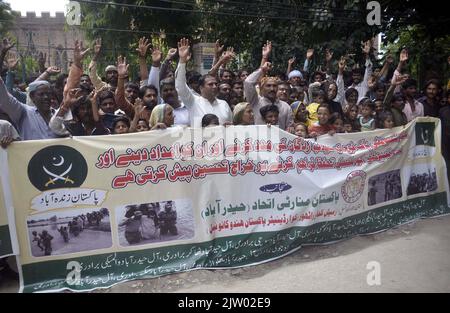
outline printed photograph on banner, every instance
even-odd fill
[[[171,200],[151,203],[131,204],[117,208],[116,211],[119,239],[119,244],[124,247],[135,245],[143,245],[158,242],[189,239],[193,238],[195,234],[194,227],[194,220],[192,202],[190,199],[180,199],[178,200]]]
[[[415,131],[416,145],[421,145],[434,147],[435,145],[434,135],[435,127],[435,123],[431,122],[417,122],[415,126]]]
[[[407,195],[415,195],[415,194],[431,192],[437,190],[438,186],[436,168],[431,164],[418,164],[420,165],[415,165],[410,168],[408,168],[405,172],[409,173],[409,176],[407,188]]]
[[[435,123],[431,122],[418,122],[415,126],[415,136],[414,134],[415,141],[415,145],[410,149],[409,154],[409,159],[423,158],[433,156],[435,153],[436,148],[435,147],[435,140],[434,136],[435,128]]]
[[[403,197],[402,196],[402,188],[401,181],[400,170],[395,170],[387,172],[369,178],[368,183],[368,205],[370,206],[389,201]]]
[[[27,221],[29,240],[32,256],[39,257],[53,255],[60,255],[93,250],[108,248],[112,246],[110,214],[107,208],[99,208],[101,209],[75,210],[59,212],[51,212],[30,216]]]

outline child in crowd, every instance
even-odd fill
[[[113,134],[122,134],[129,133],[130,125],[130,120],[125,116],[120,116],[116,118],[115,118],[112,124]]]
[[[308,138],[308,128],[306,124],[302,123],[295,123],[294,126],[294,135],[295,135],[301,138]]]
[[[330,123],[330,110],[327,104],[320,104],[317,110],[317,113],[318,121],[313,123],[308,129],[308,130],[310,137],[315,137],[326,134],[333,135],[335,132],[334,126]]]
[[[346,118],[352,123],[352,132],[359,132],[361,129],[361,125],[360,125],[357,117],[358,115],[358,107],[356,104],[350,106],[346,114]]]
[[[373,116],[373,112],[375,108],[373,103],[370,99],[366,98],[365,98],[360,101],[361,113],[361,117],[360,115],[358,119],[360,126],[361,124],[361,130],[362,132],[366,131],[370,131],[375,129],[375,120]]]
[[[395,126],[402,126],[407,124],[407,118],[403,110],[405,106],[404,99],[403,95],[401,93],[397,93],[395,94],[394,94],[391,100],[391,104],[390,111],[392,114]]]
[[[307,110],[309,114],[309,121],[310,125],[315,124],[313,123],[318,122],[318,113],[317,111],[319,106],[321,105],[325,102],[325,98],[326,96],[324,91],[321,90],[317,90],[312,93],[312,97],[314,102],[310,104],[307,106]]]
[[[278,126],[279,110],[277,106],[273,105],[268,105],[266,106],[265,106],[260,109],[260,113],[262,117],[266,124],[276,126]]]
[[[343,119],[341,115],[338,113],[336,112],[332,114],[330,118],[330,124],[332,124],[334,126],[336,133],[343,133],[345,132]]]
[[[394,119],[392,113],[387,111],[382,111],[378,116],[377,124],[378,128],[385,129],[392,129],[394,126]]]
[[[378,114],[382,112],[383,110],[384,112],[383,100],[376,100],[374,101],[375,105],[375,113]]]
[[[144,119],[139,119],[136,128],[136,132],[140,132],[149,131],[150,129],[148,121],[147,121]]]
[[[207,114],[203,116],[202,121],[202,127],[207,127],[220,126],[218,117],[214,114]]]
[[[344,117],[343,122],[343,129],[345,133],[350,133],[354,132],[353,129],[353,124],[351,120],[346,117]]]
[[[351,107],[355,105],[357,105],[358,98],[359,96],[358,91],[354,88],[348,88],[345,93],[345,97],[346,103],[343,108],[344,114],[347,114]]]

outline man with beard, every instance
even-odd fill
[[[94,87],[89,76],[90,75],[84,74],[82,76],[81,74],[79,86],[83,95],[89,95],[94,89]]]
[[[174,112],[173,111],[174,117],[174,125],[183,125],[190,126],[190,119],[189,112],[187,108],[179,99],[178,94],[175,87],[175,80],[172,78],[167,78],[162,80],[160,84],[161,97],[165,103],[169,104],[173,108]]]
[[[217,97],[217,98],[225,101],[229,104],[230,103],[231,95],[231,85],[227,82],[222,81],[219,85],[219,91]]]
[[[440,104],[439,103],[437,98],[439,87],[439,83],[440,82],[435,79],[434,79],[427,81],[425,85],[425,96],[417,100],[423,104],[424,110],[424,116],[439,117]]]
[[[415,98],[417,91],[417,84],[416,80],[409,78],[402,85],[402,90],[405,97],[405,106],[403,110],[407,118],[408,123],[413,120],[417,117],[424,116],[424,108],[422,103],[418,102]]]
[[[48,124],[55,111],[51,109],[50,92],[50,84],[46,81],[36,81],[29,85],[29,90],[31,99],[36,107],[29,106],[20,102],[10,94],[8,92],[2,79],[0,77],[0,111],[6,113],[14,125],[17,126],[20,136],[24,140],[47,139],[59,137],[50,129]],[[78,79],[82,72],[82,67],[81,63],[83,58],[90,49],[83,51],[83,46],[81,42],[75,41],[74,62],[71,67],[71,75],[69,75],[68,81],[64,92],[66,95],[68,91],[74,88],[78,85]]]
[[[228,105],[225,101],[216,98],[218,91],[217,79],[213,76],[207,75],[202,76],[199,81],[200,89],[200,96],[193,93],[186,83],[186,64],[189,58],[189,41],[183,37],[178,44],[179,58],[179,62],[175,77],[175,83],[176,89],[182,101],[187,107],[190,114],[192,127],[201,127],[201,121],[203,116],[207,114],[214,114],[219,118],[220,124],[228,123],[232,123],[232,113]]]
[[[260,113],[261,108],[268,105],[274,105],[278,107],[279,113],[279,117],[278,124],[281,129],[286,130],[293,125],[293,113],[291,107],[285,102],[277,99],[277,95],[279,79],[274,77],[265,77],[271,68],[271,64],[267,61],[271,51],[272,45],[269,40],[263,47],[263,56],[260,69],[259,69],[248,76],[244,83],[244,92],[246,100],[252,105],[254,115],[255,125],[262,125],[266,124],[263,119]],[[260,90],[261,96],[258,95],[255,87],[261,77],[260,86],[261,86]]]

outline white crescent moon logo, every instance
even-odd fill
[[[64,163],[64,159],[60,154],[59,158],[60,156],[60,162],[58,163],[53,163],[53,165],[58,167],[62,165]],[[55,157],[53,157],[53,161],[55,161],[58,159]]]

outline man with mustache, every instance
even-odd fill
[[[176,89],[180,98],[187,107],[190,113],[191,127],[201,127],[201,119],[207,114],[214,114],[219,118],[220,124],[228,123],[232,123],[232,113],[228,104],[224,100],[217,99],[218,89],[217,79],[213,76],[207,75],[202,76],[199,81],[200,89],[200,95],[196,95],[186,84],[186,64],[190,58],[189,45],[189,41],[183,37],[178,44],[179,62],[175,76],[175,83]]]
[[[244,93],[247,100],[252,106],[255,117],[255,125],[262,125],[266,124],[263,119],[260,113],[261,108],[268,105],[274,105],[278,107],[279,111],[279,118],[278,122],[281,129],[286,130],[293,125],[293,113],[291,107],[285,102],[277,99],[277,95],[279,79],[275,77],[263,77],[268,73],[271,68],[271,63],[267,61],[271,51],[272,45],[270,41],[267,41],[263,48],[263,56],[260,69],[259,69],[248,76],[244,82]],[[258,95],[255,87],[260,79],[260,96]]]

